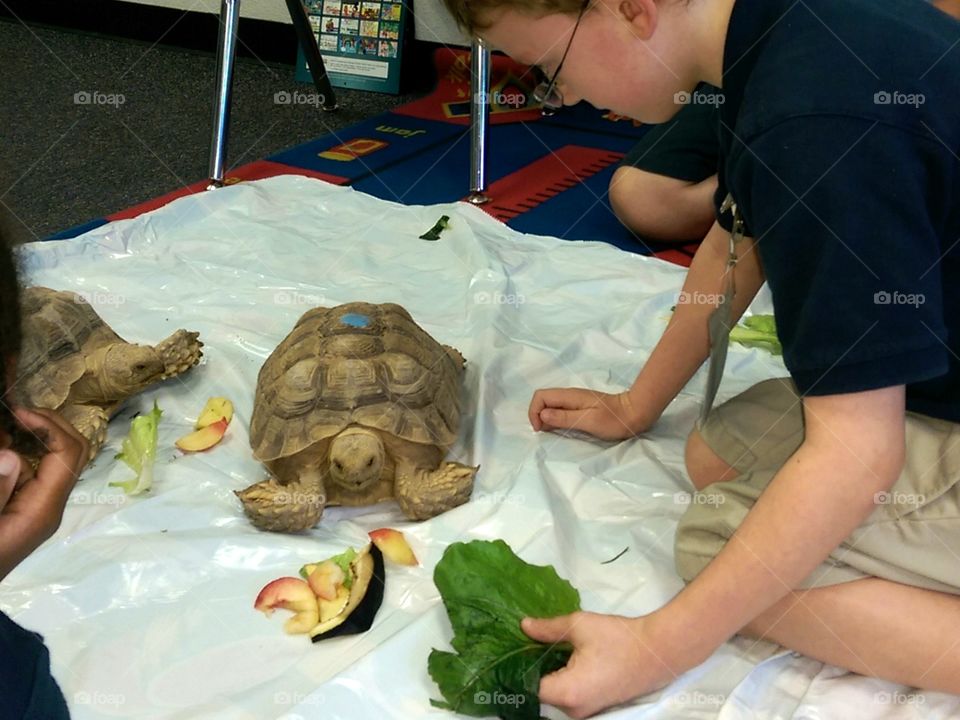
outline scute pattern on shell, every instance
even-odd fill
[[[18,372],[23,386],[18,393],[40,407],[59,408],[67,397],[74,382],[81,377],[85,369],[84,353],[105,345],[123,341],[81,297],[71,292],[57,291],[42,287],[28,287],[21,292],[21,315],[26,318],[20,355],[18,361]]]
[[[443,446],[453,443],[459,423],[459,398],[462,370],[442,345],[416,324],[404,308],[395,304],[376,305],[358,302],[331,308],[315,308],[305,313],[260,369],[250,437],[255,456],[263,462],[287,457],[336,434],[349,425],[357,424],[386,432],[413,442]],[[368,319],[365,325],[356,323],[357,316]]]

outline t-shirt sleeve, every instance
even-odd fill
[[[948,151],[935,140],[906,130],[859,119],[832,116],[795,118],[778,124],[749,141],[732,166],[731,182],[755,238],[773,299],[785,364],[803,395],[827,395],[862,391],[916,382],[944,375],[948,367],[940,266],[942,225],[947,212],[946,192],[950,185]]]

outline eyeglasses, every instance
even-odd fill
[[[589,0],[583,0],[573,31],[557,68],[550,80],[544,80],[535,87],[533,94],[534,99],[542,105],[542,114],[546,116],[552,115],[563,106],[563,95],[556,83],[577,30],[584,14],[589,4]]]

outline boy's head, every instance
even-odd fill
[[[600,109],[606,109],[650,123],[667,122],[682,106],[675,101],[676,93],[691,92],[710,73],[703,62],[718,55],[721,61],[726,24],[722,13],[725,8],[727,20],[733,0],[589,0],[578,26],[576,22],[584,0],[443,0],[462,27],[522,63],[539,67],[550,79],[563,59],[563,67],[556,84],[567,106],[584,99]]]

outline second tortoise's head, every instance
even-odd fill
[[[376,432],[360,427],[348,427],[334,438],[331,444],[329,454],[329,474],[333,482],[346,491],[351,492],[361,492],[373,486],[380,479],[385,459],[385,452],[382,440]]]

